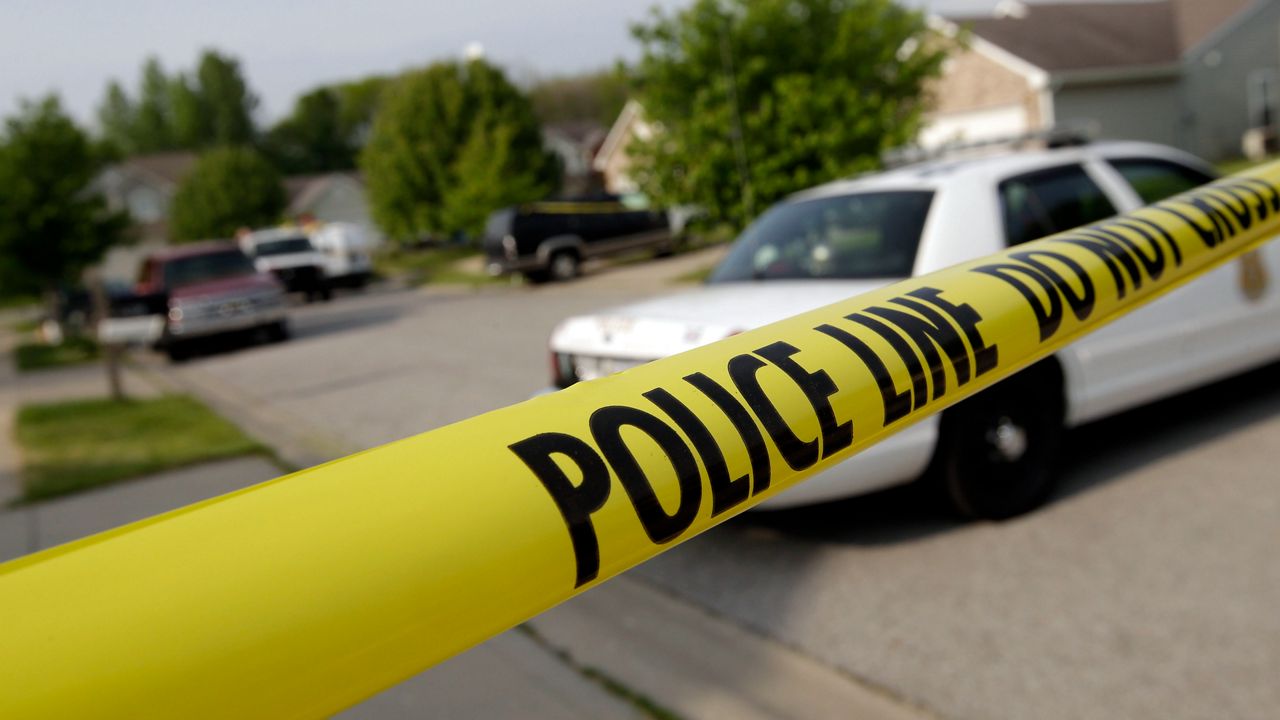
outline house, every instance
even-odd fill
[[[196,164],[197,156],[194,152],[176,151],[134,156],[107,168],[93,181],[92,188],[101,194],[112,211],[127,211],[133,223],[132,230],[136,243],[111,249],[102,262],[102,272],[106,278],[123,281],[132,281],[142,258],[169,243],[168,224],[170,203],[181,182]]]
[[[330,222],[347,222],[361,226],[374,237],[378,236],[378,229],[371,216],[363,182],[359,174],[354,172],[331,172],[322,174],[290,176],[284,179],[286,198],[286,217],[293,220],[309,219],[323,223]]]
[[[104,170],[94,181],[93,188],[103,195],[109,208],[116,211],[127,210],[133,223],[134,243],[110,249],[101,266],[104,277],[118,281],[132,281],[143,258],[170,243],[169,228],[170,204],[181,182],[197,163],[198,155],[192,152],[178,151],[131,157]],[[285,219],[309,219],[322,222],[349,222],[363,226],[376,241],[380,236],[370,214],[362,180],[356,172],[332,172],[320,174],[285,177],[284,182],[286,197]]]
[[[593,164],[596,171],[602,174],[605,188],[609,192],[622,195],[638,192],[640,188],[631,173],[633,165],[632,144],[638,140],[642,142],[651,139],[654,134],[654,127],[645,119],[642,106],[636,100],[628,100],[594,157]]]
[[[931,89],[933,106],[918,140],[923,147],[935,147],[949,142],[982,140],[1056,127],[1078,129],[1099,138],[1138,139],[1174,145],[1214,161],[1239,156],[1246,137],[1256,142],[1273,137],[1280,96],[1280,0],[1130,0],[1126,2],[1065,2],[1026,4],[1012,0],[1002,0],[993,15],[978,17],[933,17],[932,27],[952,36],[962,27],[968,31],[969,48],[948,60],[942,76]]]
[[[566,197],[585,196],[601,190],[601,177],[593,168],[593,159],[605,138],[605,130],[598,124],[591,121],[576,121],[553,124],[543,127],[543,145],[557,156],[562,170],[562,184],[559,195]]]

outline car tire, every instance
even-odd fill
[[[190,345],[186,342],[181,342],[171,341],[165,347],[165,352],[170,361],[174,363],[179,363],[184,362],[190,358],[192,354]]]
[[[961,515],[974,519],[1003,520],[1024,514],[1042,505],[1051,495],[1058,481],[1064,430],[1061,374],[1052,360],[1026,370],[950,408],[942,414],[938,444],[928,478],[944,502]]]
[[[287,341],[290,337],[290,331],[287,322],[282,320],[267,326],[267,336],[269,342],[277,343]]]
[[[579,259],[577,253],[569,250],[561,250],[552,255],[548,264],[548,272],[551,279],[558,282],[571,280],[578,276],[579,270]]]

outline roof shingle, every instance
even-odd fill
[[[1165,65],[1179,61],[1182,54],[1251,4],[1254,0],[1131,0],[1127,2],[1030,4],[1021,17],[953,17],[948,20],[969,29],[975,35],[1048,72]]]

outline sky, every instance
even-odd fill
[[[675,9],[690,0],[310,0],[306,2],[261,0],[0,0],[0,116],[16,111],[21,98],[36,98],[55,91],[76,118],[91,125],[109,79],[121,80],[130,94],[136,90],[141,63],[154,54],[169,72],[192,69],[202,48],[215,48],[239,58],[252,88],[260,96],[259,121],[269,123],[287,113],[297,95],[320,84],[397,71],[441,59],[461,57],[468,46],[479,42],[488,58],[506,67],[516,80],[608,67],[617,60],[634,58],[638,51],[627,30],[631,23],[644,18],[653,5]],[[991,9],[996,0],[910,0],[946,12]]]

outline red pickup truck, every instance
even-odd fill
[[[139,295],[159,294],[164,297],[167,308],[165,327],[157,346],[175,360],[182,360],[189,356],[193,340],[244,331],[263,331],[273,340],[282,340],[288,337],[284,288],[273,276],[256,271],[252,261],[238,248],[230,242],[206,242],[172,247],[149,256],[143,263],[135,290]]]

